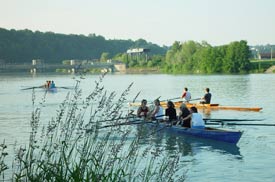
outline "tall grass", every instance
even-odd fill
[[[5,163],[5,157],[9,154],[5,153],[6,146],[4,142],[0,147],[0,174],[3,180],[20,181],[127,181],[176,181],[176,179],[184,179],[184,174],[181,176],[176,176],[179,165],[179,155],[174,155],[165,157],[161,157],[159,149],[151,145],[143,146],[140,141],[143,138],[135,133],[132,126],[124,126],[110,127],[103,129],[99,129],[99,126],[106,124],[117,124],[125,121],[125,119],[116,119],[126,115],[123,108],[127,99],[132,84],[119,95],[114,92],[108,92],[103,85],[103,79],[105,75],[101,75],[99,80],[95,82],[95,86],[89,95],[83,96],[80,87],[80,83],[78,80],[74,91],[68,94],[60,105],[54,117],[48,121],[44,121],[41,116],[45,108],[46,96],[43,97],[41,102],[37,105],[36,101],[35,92],[32,99],[33,109],[30,125],[31,129],[30,135],[25,147],[17,147],[16,154],[11,166]],[[7,176],[5,173],[8,167],[12,170],[11,175]]]

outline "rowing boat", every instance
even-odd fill
[[[232,106],[224,106],[217,104],[210,104],[192,103],[185,103],[188,108],[189,108],[193,106],[199,109],[214,110],[222,109],[223,110],[230,110],[247,111],[253,111],[258,112],[263,109],[259,107],[250,107]],[[179,108],[183,102],[184,101],[176,101],[175,103],[174,101],[175,108]],[[162,107],[166,107],[167,103],[165,102],[160,102],[160,104]],[[130,106],[138,106],[141,104],[139,103],[130,103]]]
[[[45,88],[44,87],[45,91],[53,93],[56,93],[57,92],[57,88],[55,87],[53,88]]]
[[[257,107],[249,107],[233,106],[222,106],[218,104],[209,104],[193,103],[185,103],[188,108],[193,107],[193,106],[198,108],[199,109],[216,109],[231,110],[248,111],[255,111],[257,112],[261,110],[263,108]],[[176,108],[179,108],[180,106],[183,102],[181,101],[176,101],[178,102],[174,102]],[[161,103],[162,106],[166,106],[166,103],[164,102]]]
[[[166,131],[181,135],[189,135],[206,139],[210,139],[212,140],[230,143],[234,144],[238,144],[237,143],[241,137],[242,133],[241,131],[236,131],[221,129],[209,127],[204,128],[206,129],[185,128],[187,127],[177,126],[173,125],[173,126],[166,124],[168,123],[162,122],[148,122],[144,121],[145,124],[151,127],[158,127],[155,129],[160,130],[166,130]]]

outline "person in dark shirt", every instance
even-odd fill
[[[172,101],[168,101],[167,104],[167,109],[165,111],[165,116],[169,117],[168,118],[168,120],[171,124],[172,122],[177,120],[177,116],[175,107],[173,102]]]
[[[145,104],[147,104],[147,100],[143,99],[141,102],[141,104],[137,111],[137,116],[140,117],[147,117],[147,113],[149,112],[149,107]]]
[[[177,124],[181,124],[181,126],[190,128],[191,127],[190,123],[191,119],[190,118],[183,121],[183,118],[188,117],[186,116],[190,115],[190,111],[189,110],[186,106],[185,103],[182,103],[181,107],[180,105],[179,121]]]
[[[212,95],[211,96],[210,90],[211,89],[207,88],[205,90],[205,94],[201,99],[203,100],[199,103],[204,104],[210,104]]]

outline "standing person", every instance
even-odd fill
[[[167,109],[165,111],[165,116],[169,117],[168,118],[168,120],[171,124],[172,122],[177,120],[177,116],[175,107],[173,102],[172,101],[168,101],[167,104]]]
[[[191,123],[191,118],[188,118],[185,120],[182,119],[185,118],[191,114],[188,108],[187,108],[185,103],[182,103],[181,107],[180,105],[179,121],[177,124],[181,124],[183,127],[187,127],[190,128],[191,126],[190,121]]]
[[[149,107],[145,104],[147,104],[147,100],[145,99],[144,98],[141,102],[141,104],[137,111],[137,116],[140,117],[147,117],[147,113],[149,112]]]
[[[199,114],[196,107],[191,107],[190,109],[190,113],[187,117],[183,118],[183,122],[184,121],[191,118],[191,124],[190,122],[191,128],[199,129],[203,129],[205,128],[205,124],[204,122],[201,114]]]
[[[191,99],[191,93],[189,92],[187,87],[185,87],[183,93],[181,97],[183,99],[187,102],[189,102]]]
[[[154,120],[162,120],[163,118],[163,109],[160,105],[160,103],[159,99],[156,99],[154,102],[155,106],[154,109],[151,114],[151,118]]]
[[[211,89],[207,88],[205,90],[205,95],[200,99],[204,100],[199,103],[206,104],[210,104],[212,95],[211,96],[210,90]]]

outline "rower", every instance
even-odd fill
[[[148,111],[149,113],[149,107],[145,104],[147,104],[147,100],[145,99],[144,98],[141,102],[141,104],[137,111],[137,116],[140,117],[145,117],[146,119],[147,116]]]
[[[181,98],[185,100],[184,101],[188,103],[191,99],[191,93],[189,92],[187,87],[185,87],[182,95]]]
[[[50,88],[55,88],[56,87],[54,81],[51,81],[49,89]]]
[[[204,100],[199,103],[203,104],[210,104],[212,95],[211,96],[210,90],[211,89],[207,88],[205,90],[205,95],[200,99]]]
[[[166,118],[168,122],[172,124],[173,122],[177,120],[177,116],[175,107],[173,102],[172,101],[168,101],[167,104],[167,109],[165,111],[165,116],[168,118]]]
[[[160,105],[160,103],[159,99],[156,99],[154,102],[155,106],[154,109],[151,114],[151,119],[154,120],[163,120],[163,109]]]

